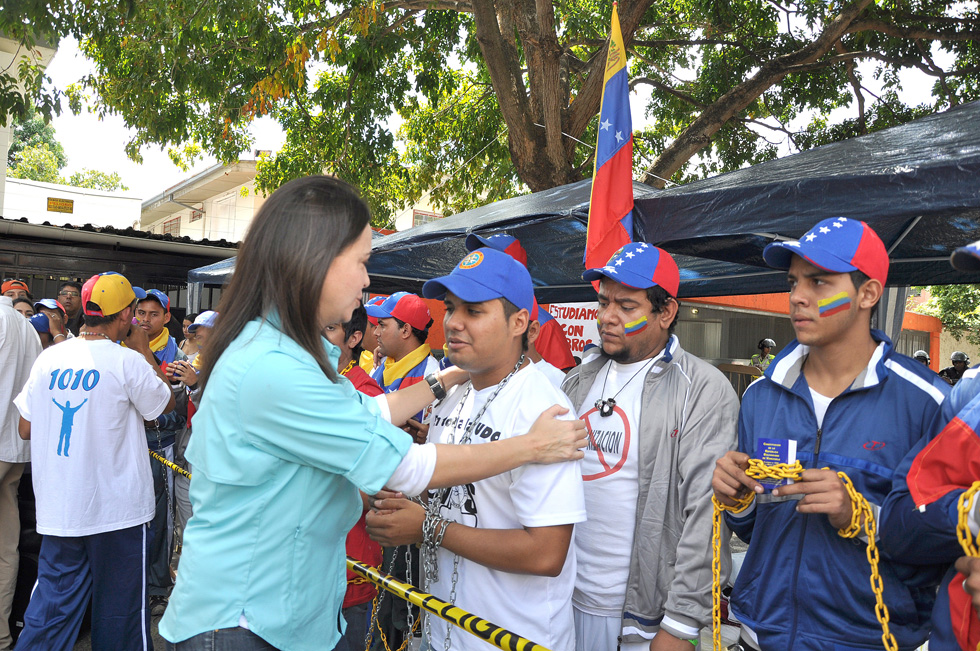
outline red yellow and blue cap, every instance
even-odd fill
[[[369,304],[365,306],[368,316],[378,319],[383,318],[395,318],[410,325],[417,330],[426,330],[432,321],[431,315],[428,308],[420,297],[408,292],[396,292],[378,305]]]
[[[633,242],[623,246],[613,254],[605,266],[589,269],[583,273],[582,278],[588,281],[595,281],[607,278],[636,289],[646,289],[658,285],[671,296],[676,298],[679,286],[679,270],[675,261],[666,251],[644,242]]]
[[[486,237],[472,233],[467,236],[465,243],[467,250],[471,252],[481,248],[488,247],[506,253],[526,267],[528,258],[527,253],[518,239],[510,235],[501,233]]]
[[[432,299],[442,299],[450,291],[464,302],[477,303],[500,298],[507,299],[519,309],[533,310],[535,303],[532,280],[525,266],[506,253],[493,248],[484,247],[470,253],[462,259],[449,275],[427,281],[423,287],[423,296]]]
[[[168,296],[160,290],[154,289],[145,290],[145,299],[140,300],[154,300],[160,304],[164,309],[165,311],[169,312],[170,304],[170,300]]]
[[[980,271],[980,240],[969,245],[962,247],[956,249],[951,256],[951,263],[954,268],[961,271]]]
[[[128,279],[116,272],[105,272],[91,277],[83,286],[81,294],[83,314],[93,316],[111,316],[120,312],[136,300],[146,298],[146,293],[141,288],[132,286]]]
[[[864,222],[843,217],[833,217],[821,221],[797,241],[784,241],[771,243],[764,249],[763,256],[767,264],[778,269],[789,269],[793,255],[797,255],[823,270],[835,273],[847,273],[859,270],[870,278],[878,280],[884,285],[888,276],[889,260],[885,247],[878,235]]]
[[[375,296],[367,301],[364,305],[365,309],[371,306],[379,306],[389,297],[385,296]],[[377,318],[372,316],[368,312],[367,320],[374,326],[378,326]]]

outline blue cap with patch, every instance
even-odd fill
[[[432,299],[443,299],[449,291],[465,302],[476,303],[504,297],[519,309],[526,309],[530,313],[534,306],[533,284],[529,273],[523,265],[506,253],[492,248],[482,248],[467,254],[449,275],[427,281],[423,287],[423,296]]]

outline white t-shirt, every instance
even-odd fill
[[[29,380],[14,402],[24,419],[31,422],[32,475],[37,507],[37,530],[40,534],[74,537],[117,530],[142,524],[153,518],[155,508],[153,484],[143,422],[161,415],[171,396],[171,388],[161,380],[143,356],[110,341],[76,338],[45,350],[33,366]]]
[[[562,572],[556,577],[526,575],[494,570],[460,557],[455,603],[460,607],[554,651],[572,651],[574,647],[574,627],[571,600],[576,567],[574,545],[570,545]],[[512,529],[563,525],[584,522],[586,515],[579,461],[547,465],[530,464],[468,486],[453,489],[463,508],[442,506],[441,516],[456,522],[483,529]],[[493,401],[473,430],[470,445],[478,445],[527,433],[540,414],[555,403],[570,409],[565,418],[573,418],[573,408],[564,394],[555,388],[534,365],[529,364],[514,375]],[[468,384],[454,388],[434,412],[428,441],[446,443],[462,440],[466,425],[480,410],[497,386],[470,391],[462,403]],[[454,554],[440,547],[438,551],[439,581],[428,584],[430,592],[444,599],[450,599]],[[457,629],[452,632],[453,651],[485,651],[493,647],[465,631]],[[432,616],[430,645],[437,651],[443,650],[447,624]]]
[[[620,618],[624,606],[636,518],[636,507],[638,495],[638,428],[644,379],[654,360],[647,359],[629,364],[620,364],[610,360],[599,373],[583,405],[583,413],[578,414],[586,423],[590,438],[582,463],[588,521],[576,528],[574,537],[578,564],[578,569],[573,600],[577,608],[589,614]],[[616,404],[612,415],[603,418],[594,406],[598,399],[615,397]]]
[[[41,345],[37,334],[30,322],[12,307],[12,300],[8,297],[0,296],[0,461],[11,463],[22,463],[30,461],[30,447],[28,442],[21,439],[18,432],[19,415],[13,404],[13,399],[20,391],[27,380],[33,364],[41,351]]]
[[[810,388],[811,397],[813,402],[818,428],[822,428],[822,424],[827,410],[833,399],[833,398],[825,396]]]
[[[566,377],[566,373],[556,367],[543,359],[538,362],[533,362],[536,367],[541,371],[556,388],[560,390],[563,383]]]

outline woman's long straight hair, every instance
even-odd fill
[[[370,221],[369,209],[350,185],[336,178],[324,176],[311,176],[290,181],[279,188],[265,201],[249,228],[238,254],[232,279],[222,294],[218,309],[219,317],[209,339],[200,381],[203,390],[218,360],[250,321],[274,312],[278,313],[282,331],[313,356],[324,373],[333,382],[338,372],[330,364],[326,355],[318,322],[319,302],[325,277],[334,259],[360,236]]]

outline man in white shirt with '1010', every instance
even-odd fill
[[[104,273],[87,280],[81,294],[86,329],[77,337],[43,352],[34,364],[28,380],[15,402],[20,414],[20,436],[31,441],[32,471],[37,511],[37,531],[43,535],[37,583],[25,615],[25,627],[18,641],[18,649],[71,649],[91,596],[93,648],[120,650],[152,649],[147,604],[147,524],[154,515],[153,486],[143,424],[174,408],[174,395],[150,350],[145,332],[131,324],[137,298],[146,294],[118,273]]]
[[[476,483],[430,493],[427,508],[392,496],[377,500],[367,518],[369,534],[384,545],[421,542],[429,592],[553,651],[573,651],[574,635],[571,600],[575,574],[575,551],[571,543],[574,524],[586,519],[580,466],[578,461],[547,466],[532,464]],[[444,324],[451,362],[470,373],[471,381],[456,388],[436,406],[428,436],[430,442],[479,444],[525,434],[538,417],[571,412],[568,401],[527,357],[527,328],[534,295],[528,270],[504,253],[485,247],[467,255],[448,276],[428,281],[422,291],[427,298],[445,299],[446,313]],[[444,621],[431,616],[426,624],[428,643],[435,651],[493,649],[491,645],[461,630],[448,630]]]

